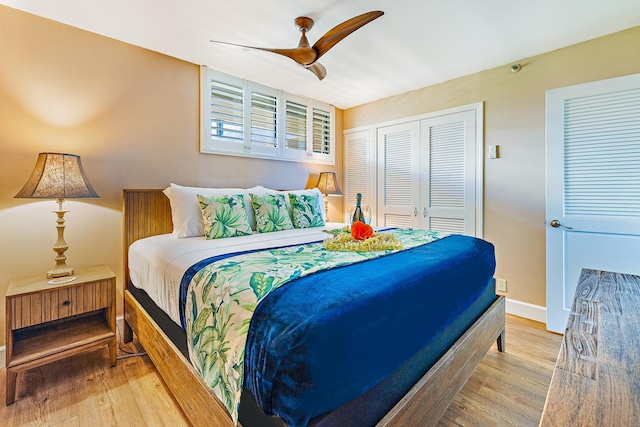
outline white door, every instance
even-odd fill
[[[430,118],[421,121],[421,184],[420,188],[421,196],[420,206],[421,228],[476,236],[476,223],[475,219],[476,205],[476,151],[476,110],[469,110]]]
[[[378,128],[377,135],[378,157],[378,195],[377,224],[381,226],[404,227],[420,227],[420,219],[418,214],[420,175],[419,151],[420,145],[420,121],[411,122]]]
[[[465,234],[482,238],[481,216],[482,206],[482,140],[478,125],[482,115],[481,103],[470,106],[435,113],[409,122],[380,127],[377,131],[378,180],[377,225],[384,226],[412,227]]]
[[[547,329],[557,332],[564,332],[581,268],[588,268],[640,275],[640,74],[546,91],[546,197],[546,247]]]
[[[375,186],[376,168],[375,137],[371,136],[372,131],[369,129],[364,129],[353,131],[345,132],[343,140],[344,142],[344,160],[345,182],[343,200],[344,222],[349,223],[356,205],[357,197],[357,192],[362,194],[362,205],[363,209],[369,208],[369,212],[375,208]],[[373,225],[377,225],[375,218],[371,218]]]

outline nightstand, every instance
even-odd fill
[[[115,321],[116,301],[115,294],[116,282],[114,273],[107,266],[95,266],[86,268],[77,268],[73,275],[77,278],[71,282],[59,285],[49,285],[45,274],[27,278],[15,279],[10,282],[5,299],[6,305],[6,366],[6,405],[15,401],[17,375],[20,372],[71,356],[104,345],[108,345],[111,367],[116,365],[116,344]]]

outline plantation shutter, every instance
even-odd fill
[[[251,92],[251,143],[264,146],[273,147],[277,147],[277,96],[256,92]]]
[[[566,99],[564,103],[564,160],[565,164],[563,209],[565,217],[628,219],[640,219],[640,89],[632,89],[615,92]]]
[[[307,105],[288,100],[286,102],[286,118],[285,123],[286,130],[285,143],[287,149],[307,151]]]
[[[315,153],[326,154],[330,154],[331,150],[331,113],[314,107],[312,111],[312,151]]]
[[[201,76],[200,110],[201,114],[200,143],[200,152],[248,157],[292,161],[311,162],[321,164],[335,165],[335,132],[334,125],[335,107],[316,100],[289,94],[283,91],[202,67]]]
[[[221,82],[215,80],[211,80],[211,137],[214,140],[244,144],[244,125],[243,102],[244,91],[243,87]]]

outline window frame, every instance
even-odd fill
[[[324,164],[335,165],[335,107],[317,100],[299,96],[223,73],[202,66],[200,83],[201,91],[201,97],[200,120],[201,124],[200,139],[200,153],[215,154]],[[237,141],[214,138],[211,131],[212,115],[212,100],[211,85],[212,81],[242,89],[243,107],[243,143],[239,145]],[[276,135],[275,146],[271,146],[252,140],[252,97],[254,93],[276,98],[275,106],[276,110],[274,129]],[[305,149],[287,148],[286,143],[287,102],[293,102],[305,107]],[[314,152],[314,109],[327,114],[329,121],[325,126],[329,126],[329,152]]]

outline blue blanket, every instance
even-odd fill
[[[383,380],[426,345],[450,324],[489,287],[495,268],[494,247],[486,241],[465,236],[454,235],[429,244],[384,257],[317,273],[295,281],[273,291],[258,305],[252,319],[247,339],[244,367],[247,388],[251,390],[258,404],[265,413],[283,418],[289,426],[305,426],[309,419],[334,409],[367,391]]]
[[[229,411],[234,422],[238,419],[241,394],[244,384],[244,356],[251,319],[259,303],[274,290],[291,282],[324,270],[345,266],[381,257],[427,244],[449,235],[434,231],[415,229],[397,229],[391,233],[384,232],[364,241],[355,242],[348,233],[342,233],[322,243],[311,243],[257,251],[215,261],[198,270],[189,284],[186,302],[185,318],[189,358],[194,368]],[[347,247],[351,250],[343,251]]]

